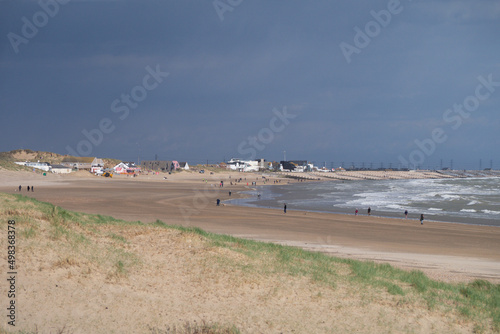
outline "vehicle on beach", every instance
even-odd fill
[[[96,176],[111,177],[109,178],[113,177],[113,174],[109,172],[101,170],[96,172],[95,173]]]

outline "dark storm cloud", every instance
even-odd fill
[[[58,12],[15,52],[7,34],[14,33],[22,37],[23,17],[32,22],[35,14],[43,10],[38,1],[8,1],[0,3],[0,76],[0,107],[2,115],[1,151],[23,147],[65,153],[68,145],[74,148],[86,138],[82,132],[97,129],[103,118],[111,120],[115,129],[104,135],[98,145],[93,145],[91,154],[130,159],[140,154],[145,160],[157,154],[165,158],[216,160],[240,155],[238,145],[268,126],[274,109],[286,107],[297,117],[257,153],[270,160],[279,160],[286,149],[288,157],[316,161],[398,161],[399,156],[407,156],[418,147],[414,141],[429,138],[436,127],[445,128],[448,138],[426,157],[423,165],[434,164],[441,159],[464,159],[463,164],[473,164],[477,159],[496,159],[494,145],[486,143],[481,129],[495,136],[494,126],[498,123],[499,87],[456,131],[442,119],[445,111],[474,92],[479,76],[493,75],[494,81],[500,81],[498,30],[500,17],[500,6],[494,1],[366,1],[348,2],[314,1],[242,1],[220,19],[212,1],[58,1]],[[114,101],[139,90],[148,68],[158,67],[170,74],[122,119],[111,109]],[[392,7],[397,8],[387,24],[379,28],[348,62],[340,47],[342,42],[356,47],[356,35],[379,18]]]

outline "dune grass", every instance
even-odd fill
[[[99,263],[110,268],[109,277],[123,277],[135,266],[140,266],[140,256],[128,252],[122,246],[129,242],[120,234],[104,231],[106,226],[129,225],[170,229],[174,229],[188,235],[198,235],[211,247],[225,248],[243,255],[246,261],[228,260],[221,255],[220,259],[225,265],[234,266],[244,271],[264,275],[280,274],[307,278],[312,281],[335,289],[339,284],[355,286],[355,290],[386,292],[411,307],[412,303],[424,303],[428,309],[443,313],[456,312],[474,324],[475,332],[500,332],[500,285],[481,280],[468,283],[453,284],[432,280],[420,271],[409,271],[398,269],[386,264],[337,258],[317,252],[306,251],[300,248],[237,238],[232,236],[210,233],[199,228],[170,225],[158,220],[151,224],[118,220],[107,216],[77,213],[21,195],[0,194],[0,206],[3,216],[24,223],[19,225],[20,233],[27,242],[38,237],[42,232],[37,221],[41,219],[51,222],[48,235],[51,240],[65,243],[68,248],[68,256],[61,260],[61,266],[74,260],[72,254],[82,254],[90,261]],[[90,240],[89,234],[98,234],[112,241],[112,245],[105,246],[97,245]],[[237,333],[236,329],[224,329],[221,333]],[[176,333],[189,333],[179,328]],[[2,224],[6,224],[6,219],[2,219]],[[194,333],[205,333],[203,330]],[[156,333],[162,333],[158,328]]]
[[[430,279],[423,272],[416,270],[408,271],[396,268],[388,264],[379,264],[369,261],[336,258],[322,253],[307,251],[300,248],[237,238],[227,235],[213,234],[196,227],[166,226],[189,233],[195,233],[209,240],[213,246],[227,248],[245,255],[250,258],[257,259],[266,259],[266,261],[257,261],[255,266],[245,264],[246,269],[255,270],[265,274],[282,273],[294,276],[305,276],[316,282],[335,288],[338,282],[346,281],[350,284],[382,289],[392,295],[401,296],[404,303],[411,303],[417,300],[423,300],[430,310],[439,310],[443,312],[457,311],[475,324],[475,331],[479,333],[491,330],[495,332],[500,332],[500,285],[483,280],[476,280],[470,283],[451,284]],[[339,273],[339,268],[348,268],[349,275]]]
[[[130,268],[141,264],[138,256],[124,250],[122,246],[127,243],[124,238],[114,233],[101,233],[97,227],[112,224],[125,223],[108,216],[92,215],[69,211],[45,202],[41,202],[29,197],[21,195],[12,195],[0,194],[0,207],[4,215],[11,219],[16,221],[16,228],[20,236],[18,242],[23,242],[26,247],[32,247],[31,243],[41,242],[36,237],[42,233],[46,239],[44,247],[51,248],[62,247],[64,256],[54,263],[53,267],[63,267],[78,264],[82,261],[100,266],[108,270],[107,278],[118,278],[126,275]],[[106,245],[99,244],[91,240],[89,235],[101,235],[108,238],[113,242]],[[40,221],[51,222],[48,226],[41,228]]]
[[[203,322],[200,324],[187,322],[180,326],[170,326],[164,329],[154,328],[150,328],[150,334],[240,334],[240,331],[234,326],[224,326],[217,324],[210,324]]]

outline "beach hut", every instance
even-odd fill
[[[52,165],[50,170],[52,173],[59,174],[68,174],[72,172],[73,168],[68,166],[62,165]]]
[[[180,169],[181,168],[185,170],[189,170],[190,168],[187,162],[179,162]]]
[[[93,161],[97,158],[93,157],[77,157],[67,156],[62,159],[61,165],[75,169],[84,170],[91,170]]]

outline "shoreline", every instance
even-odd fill
[[[271,197],[261,199],[255,199],[255,195],[250,192],[258,193],[263,184],[257,188],[242,191],[247,193],[245,198],[239,199],[232,199],[228,201],[227,205],[235,205],[254,208],[267,208],[280,210],[278,203],[283,203],[287,202],[288,208],[286,209],[291,211],[296,210],[302,211],[351,216],[355,216],[354,211],[355,207],[349,208],[343,208],[334,206],[334,210],[324,210],[312,208],[293,208],[288,202],[296,199],[279,199],[286,193],[282,192],[273,193]],[[500,227],[498,220],[491,218],[461,216],[450,214],[441,214],[426,213],[424,222],[438,222],[455,224]],[[415,220],[419,221],[419,214],[410,211],[408,219],[405,218],[403,213],[394,212],[381,209],[374,211],[372,207],[371,215],[366,214],[366,208],[362,208],[356,216],[364,216],[369,217],[371,216],[390,219],[394,219]],[[499,179],[499,177],[487,177],[485,178],[466,178],[469,179]],[[338,182],[334,180],[322,180],[317,182]],[[361,180],[355,180],[352,182],[364,182]],[[459,178],[447,180],[461,180]],[[384,182],[384,180],[376,180]],[[260,204],[262,202],[265,204]]]
[[[312,250],[326,252],[334,256],[388,263],[411,270],[416,269],[421,270],[432,278],[450,282],[469,281],[478,278],[500,283],[500,230],[496,227],[426,221],[422,227],[418,222],[395,218],[385,218],[376,216],[336,214],[291,210],[286,215],[278,209],[243,207],[224,203],[219,207],[215,205],[217,197],[224,201],[242,196],[242,192],[255,188],[243,182],[218,188],[215,181],[224,179],[224,185],[230,175],[233,182],[236,176],[246,177],[249,184],[256,179],[255,175],[227,173],[209,176],[211,180],[201,181],[209,175],[181,174],[175,175],[144,176],[137,178],[118,177],[111,179],[85,175],[55,178],[46,183],[42,176],[31,178],[36,192],[20,193],[70,210],[111,216],[129,221],[153,222],[158,219],[170,225],[196,226],[212,233],[227,234],[262,241],[281,242]],[[26,180],[28,175],[9,173],[9,183],[13,185]],[[1,181],[0,191],[13,194],[19,193]],[[0,171],[0,181],[5,180],[6,174]],[[265,185],[273,186],[272,181]]]
[[[330,211],[314,210],[310,209],[306,210],[302,209],[291,209],[287,207],[287,211],[294,212],[292,211],[303,212],[318,213],[336,215],[344,216],[351,217],[349,216],[358,217],[374,217],[386,219],[395,219],[402,220],[406,221],[419,222],[419,218],[408,218],[393,216],[388,216],[376,214],[366,215],[368,214],[360,213],[359,212],[357,216],[351,213],[338,211]],[[441,223],[478,226],[500,228],[500,225],[480,224],[448,220],[437,220],[425,218],[424,222]],[[225,203],[227,205],[231,205],[251,208],[262,209],[272,209],[280,211],[283,210],[277,207],[265,206],[259,206],[245,205],[243,204],[229,203],[234,200],[226,200]],[[233,201],[237,201],[240,199],[236,199]],[[246,198],[240,198],[244,200]],[[471,219],[470,217],[465,219]],[[376,211],[379,212],[384,212],[382,211]]]

